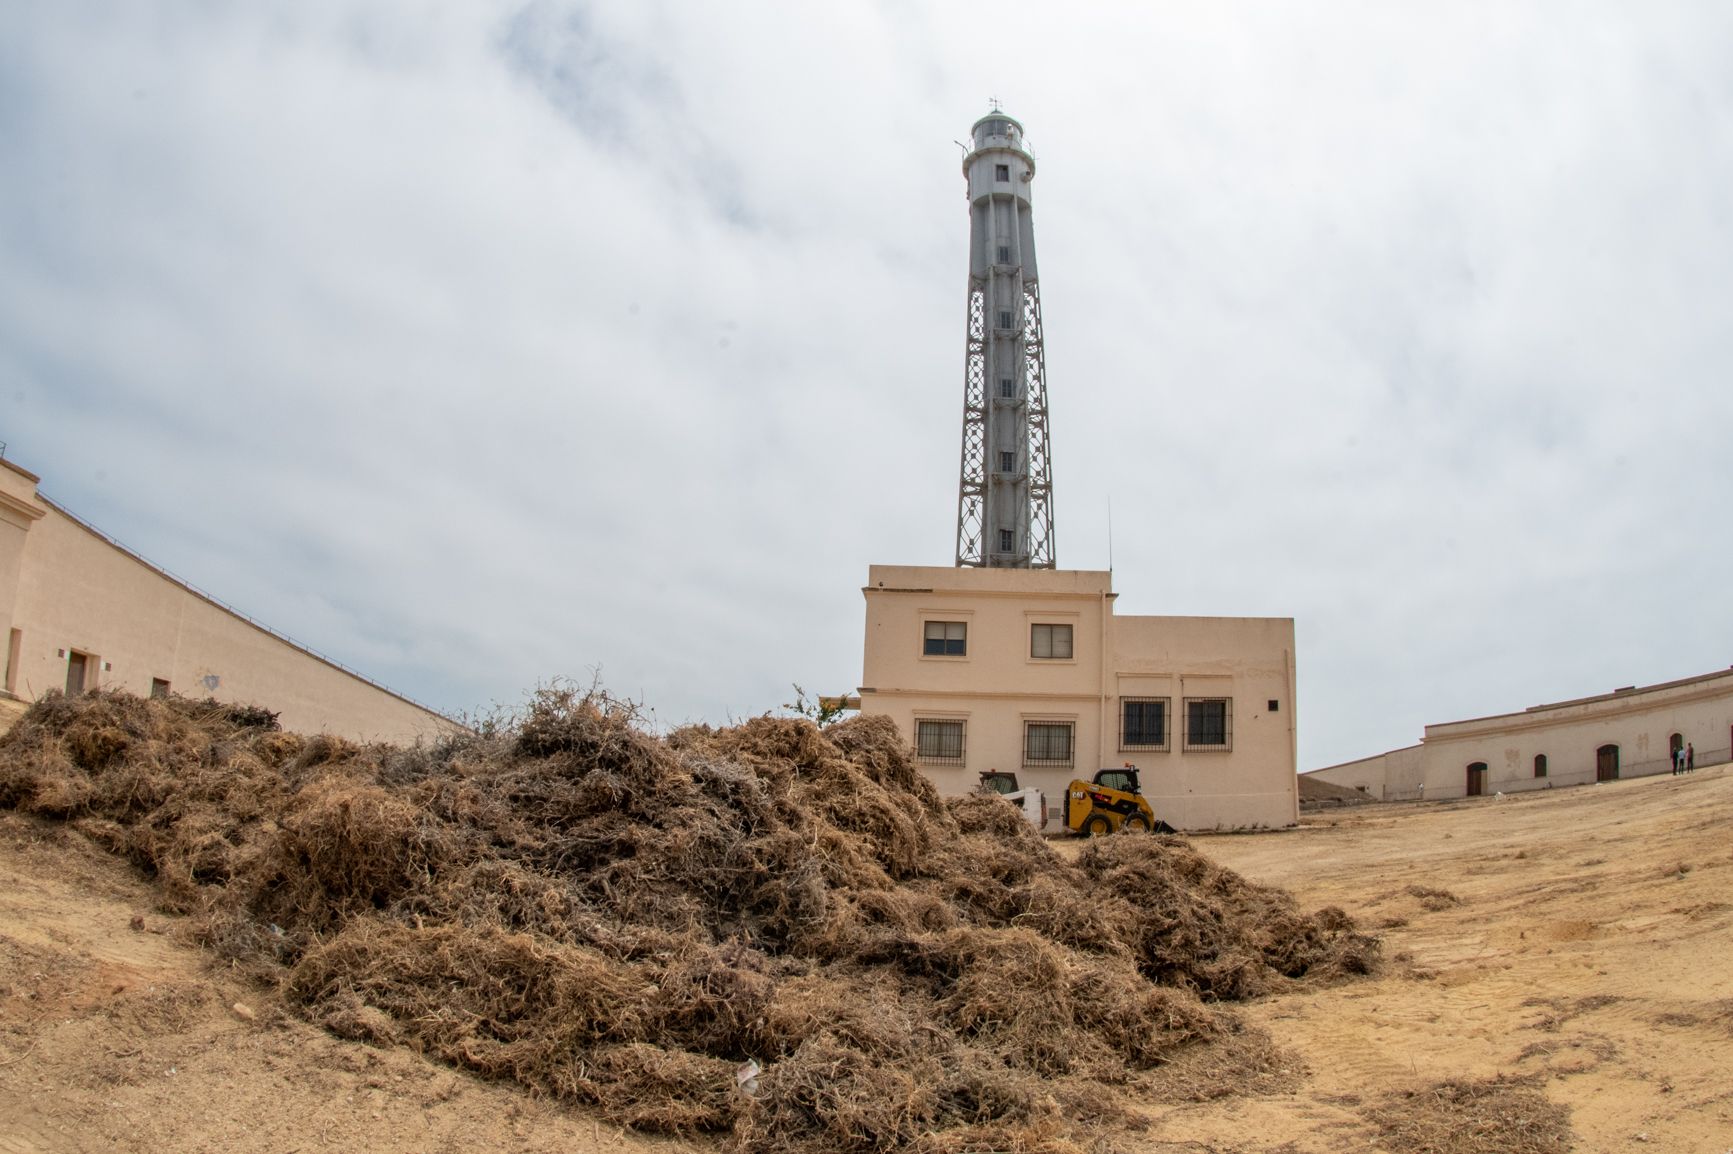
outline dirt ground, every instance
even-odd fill
[[[1139,1103],[1150,1128],[1115,1142],[1130,1154],[1196,1151],[1272,1154],[1382,1150],[1367,1113],[1384,1096],[1450,1079],[1529,1074],[1548,1099],[1569,1107],[1578,1150],[1733,1154],[1733,774],[1720,767],[1695,774],[1428,806],[1373,806],[1310,817],[1298,831],[1197,839],[1204,852],[1253,879],[1290,887],[1307,908],[1334,903],[1385,936],[1386,974],[1370,981],[1254,1002],[1241,1010],[1286,1050],[1287,1089],[1260,1096],[1175,1105]],[[283,1154],[362,1148],[392,1154],[470,1151],[707,1151],[708,1145],[646,1139],[397,1051],[339,1041],[282,1014],[269,995],[213,968],[126,867],[57,827],[0,815],[0,1154],[181,1150]]]

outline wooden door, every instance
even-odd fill
[[[1467,777],[1466,788],[1467,796],[1483,796],[1486,791],[1488,766],[1482,762],[1471,763],[1467,768]]]
[[[66,696],[76,696],[84,691],[86,680],[86,670],[87,656],[81,653],[73,652],[69,656],[65,690]]]
[[[1612,744],[1601,746],[1597,751],[1597,781],[1607,781],[1619,779],[1619,746]]]

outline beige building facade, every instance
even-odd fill
[[[458,723],[370,681],[252,621],[147,562],[37,493],[38,476],[0,459],[0,633],[7,641],[2,697],[12,702],[31,701],[51,690],[74,692],[108,686],[143,695],[173,692],[276,710],[286,730],[404,743],[461,729]]]
[[[1005,770],[1047,794],[1050,818],[1061,816],[1066,784],[1100,769],[1134,763],[1157,817],[1185,830],[1283,827],[1297,822],[1294,623],[1288,618],[1119,617],[1109,572],[1045,569],[872,566],[865,589],[866,624],[861,711],[892,717],[916,751],[921,768],[947,796],[970,792],[984,770]]]
[[[1689,748],[1698,767],[1726,762],[1733,753],[1733,673],[1732,669],[1685,679],[1533,707],[1520,712],[1426,726],[1421,744],[1309,772],[1308,777],[1360,790],[1380,800],[1434,800],[1582,784],[1672,771],[1674,749]]]

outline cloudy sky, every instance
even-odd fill
[[[0,6],[0,440],[51,497],[149,557],[297,638],[446,711],[485,709],[553,676],[600,677],[668,722],[750,716],[789,700],[791,682],[825,693],[858,685],[866,566],[952,561],[960,417],[966,221],[957,141],[995,97],[1024,122],[1041,168],[1033,188],[1048,344],[1060,564],[1105,569],[1111,550],[1121,613],[1295,616],[1302,769],[1411,743],[1425,724],[1714,670],[1733,662],[1733,389],[1733,5],[1722,3],[931,4],[646,2],[14,0]]]

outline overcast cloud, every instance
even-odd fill
[[[1728,499],[1733,483],[1733,7],[1722,3],[947,4],[194,2],[15,0],[0,7],[0,438],[54,500],[258,618],[440,709],[486,708],[555,675],[600,676],[668,722],[751,716],[789,699],[791,681],[826,693],[858,684],[866,566],[952,561],[960,419],[966,211],[957,144],[994,95],[1025,123],[1041,167],[1033,189],[1051,384],[1059,561],[1070,569],[1108,566],[1108,504],[1120,613],[1295,616],[1303,770],[1412,742],[1425,724],[1719,669],[1733,660]]]

